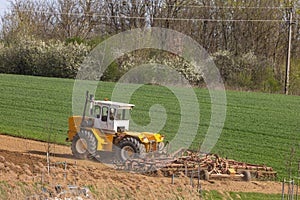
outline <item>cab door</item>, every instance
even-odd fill
[[[99,106],[95,106],[94,111],[95,118],[94,122],[94,126],[95,128],[99,128],[100,130],[101,122],[101,107]]]
[[[114,108],[109,108],[107,124],[108,127],[106,127],[110,130],[114,130],[114,126],[116,113],[116,109]]]
[[[98,128],[103,129],[108,129],[108,121],[109,117],[108,116],[108,112],[109,108],[106,106],[102,106],[101,108],[100,121],[99,119],[100,125],[100,127]]]

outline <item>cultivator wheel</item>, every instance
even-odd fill
[[[251,175],[249,171],[242,171],[241,174],[243,175],[242,180],[248,182],[251,180]]]
[[[200,173],[200,178],[201,180],[205,180],[208,181],[209,179],[209,172],[206,170],[201,170]]]

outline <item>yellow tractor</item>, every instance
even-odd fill
[[[133,104],[120,103],[116,102],[108,101],[108,99],[102,100],[104,101],[95,100],[93,95],[89,95],[87,91],[86,95],[86,99],[84,107],[83,116],[73,116],[69,117],[69,127],[67,141],[72,142],[71,148],[74,156],[80,159],[85,159],[95,157],[101,152],[114,152],[118,160],[125,161],[129,158],[144,158],[147,153],[162,153],[164,150],[164,145],[163,141],[165,137],[160,134],[156,133],[141,132],[143,133],[129,131],[129,124],[130,112],[134,106]],[[86,114],[88,103],[89,105],[89,112]]]

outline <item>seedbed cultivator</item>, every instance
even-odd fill
[[[149,157],[141,159],[142,158],[133,158],[129,159],[124,162],[120,163],[115,163],[115,167],[118,169],[142,173],[148,175],[162,175],[167,177],[175,175],[176,176],[180,176],[199,177],[203,180],[208,180],[216,178],[227,178],[238,179],[246,181],[250,181],[252,179],[275,179],[277,174],[272,168],[264,165],[260,165],[250,164],[246,163],[219,157],[217,154],[205,154],[190,150],[181,149],[171,155],[167,155],[156,157],[153,155]]]

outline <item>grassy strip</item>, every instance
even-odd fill
[[[221,200],[225,199],[238,200],[263,200],[269,200],[280,199],[282,195],[278,194],[271,194],[253,193],[234,192],[227,192],[209,191],[204,191],[203,194],[203,199],[208,200]]]

